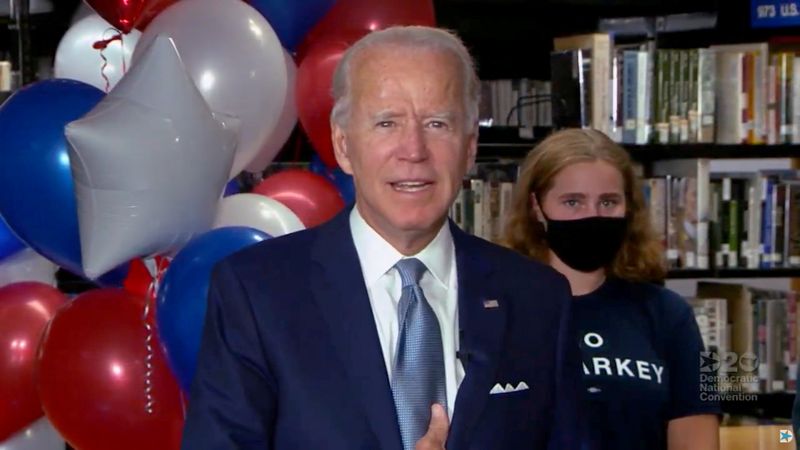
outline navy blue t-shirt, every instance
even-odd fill
[[[654,285],[609,278],[601,287],[591,293],[576,297],[573,305],[583,364],[586,415],[588,430],[584,433],[591,449],[635,450],[658,450],[667,448],[667,425],[671,419],[700,414],[719,414],[719,404],[714,399],[713,385],[701,385],[700,360],[703,345],[692,308],[684,299],[670,290]]]

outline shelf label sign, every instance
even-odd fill
[[[751,0],[751,25],[753,28],[774,27],[787,27],[800,25],[800,0]]]

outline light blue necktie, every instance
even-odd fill
[[[398,307],[399,329],[399,337],[392,375],[391,384],[404,450],[413,450],[417,441],[427,432],[430,420],[430,411],[433,403],[439,403],[446,409],[447,403],[444,361],[440,326],[437,318],[419,285],[420,280],[427,269],[423,263],[416,258],[400,260],[395,266],[401,276],[402,284],[402,292]]]

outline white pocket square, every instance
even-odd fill
[[[528,390],[529,386],[524,381],[520,381],[515,388],[511,383],[506,383],[504,387],[501,383],[496,383],[490,391],[490,394],[503,394],[521,391]]]

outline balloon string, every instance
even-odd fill
[[[152,382],[154,353],[152,344],[153,336],[153,328],[150,324],[150,310],[151,304],[155,301],[161,277],[166,269],[166,264],[164,260],[155,259],[155,268],[150,272],[152,279],[148,287],[146,295],[143,316],[143,321],[146,332],[145,343],[146,352],[145,363],[145,412],[148,414],[153,414],[155,401],[152,394],[153,386]]]
[[[104,50],[108,47],[109,44],[115,41],[119,40],[122,46],[122,35],[120,31],[114,30],[118,32],[110,38],[98,41],[93,44],[93,48],[100,51],[100,56],[103,61],[100,71],[101,71],[101,75],[105,83],[105,91],[107,94],[110,90],[110,81],[105,72],[108,65],[108,60],[104,54]],[[124,66],[124,51],[123,54],[123,72],[125,71]]]
[[[153,349],[151,343],[153,335],[152,331],[152,327],[149,322],[149,313],[151,300],[153,296],[151,292],[155,291],[154,287],[155,281],[150,283],[145,301],[143,319],[146,332],[145,343],[146,352],[145,363],[145,378],[144,382],[145,386],[145,412],[152,415],[153,411],[154,399],[152,393],[152,381],[153,367],[152,363],[153,355]]]
[[[105,72],[105,70],[108,65],[108,61],[103,52],[103,50],[100,50],[100,55],[103,61],[100,71],[105,84],[104,92],[107,93],[110,91],[110,81]]]

